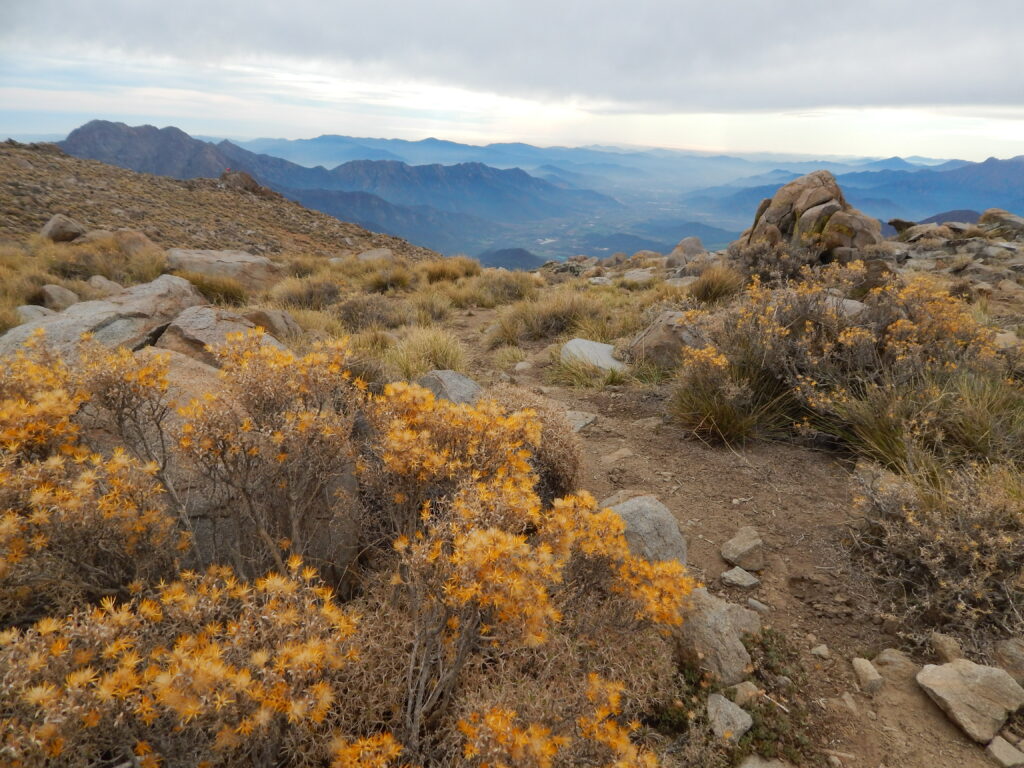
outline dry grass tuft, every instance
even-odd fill
[[[441,282],[452,282],[462,278],[471,277],[481,273],[481,266],[479,262],[464,256],[445,258],[422,262],[417,265],[417,269],[426,279],[429,284]]]
[[[214,276],[188,271],[177,271],[172,273],[187,280],[193,284],[208,301],[219,305],[240,306],[246,304],[248,297],[246,289],[234,278],[219,276]]]
[[[459,339],[442,328],[413,328],[392,347],[385,352],[383,360],[397,377],[407,380],[412,380],[432,370],[452,370],[462,372],[466,366],[466,352]]]

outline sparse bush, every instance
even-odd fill
[[[379,328],[390,329],[409,324],[413,321],[414,310],[410,303],[402,299],[395,299],[373,294],[359,294],[349,297],[335,306],[334,310],[345,327],[351,331],[356,332],[370,328]]]
[[[729,249],[729,257],[737,266],[751,276],[755,276],[766,281],[778,281],[799,278],[806,267],[813,267],[820,264],[823,250],[814,243],[797,246],[793,246],[787,243],[773,243],[762,240],[749,244],[733,243]]]
[[[417,269],[424,275],[429,283],[458,280],[459,278],[470,277],[480,274],[481,266],[477,260],[462,256],[444,258],[422,262],[417,265]]]
[[[555,498],[565,496],[578,490],[581,478],[582,450],[580,441],[568,420],[562,407],[549,399],[522,388],[503,384],[488,389],[483,396],[495,400],[507,413],[530,410],[541,425],[540,441],[533,449],[530,463],[538,477],[537,492],[545,504],[550,504]]]
[[[628,374],[620,370],[607,370],[578,359],[563,360],[558,356],[554,356],[551,364],[545,372],[545,380],[550,384],[582,388],[593,387],[597,388],[625,383],[628,379]]]
[[[734,269],[724,265],[714,265],[704,270],[696,280],[689,287],[689,292],[697,301],[708,304],[712,304],[733,296],[739,293],[744,286],[745,281],[743,275]]]
[[[234,278],[223,276],[216,276],[187,271],[177,271],[172,273],[187,280],[194,285],[205,298],[212,303],[233,306],[240,306],[245,304],[248,298],[246,289]]]
[[[972,646],[984,648],[993,639],[1019,636],[1024,630],[1024,583],[1020,580],[1024,567],[1024,478],[1019,464],[975,465],[952,471],[933,465],[903,480],[868,485],[858,504],[867,524],[858,539],[859,546],[893,597],[897,612],[905,617],[908,629],[922,641],[931,627],[958,634]]]
[[[281,281],[271,290],[271,297],[276,301],[288,307],[292,307],[321,310],[337,301],[340,295],[340,290],[337,284],[332,281],[324,279],[297,278],[293,277]]]
[[[580,323],[596,314],[603,313],[604,307],[600,298],[590,293],[571,290],[551,291],[537,300],[522,300],[502,312],[488,340],[491,346],[514,345],[520,342],[554,338],[575,329]]]
[[[496,368],[502,370],[509,368],[526,359],[526,353],[518,346],[505,345],[495,350],[492,358]]]
[[[441,328],[412,328],[397,344],[385,352],[384,360],[401,379],[412,380],[434,369],[465,371],[466,353],[458,338]]]
[[[31,238],[30,245],[34,258],[46,265],[50,271],[64,278],[84,280],[94,275],[100,275],[122,284],[148,282],[159,276],[165,268],[165,252],[144,238],[142,244],[134,247],[131,241],[119,239],[116,233],[105,237],[93,238],[83,243],[54,243],[41,237]]]

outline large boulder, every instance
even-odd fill
[[[988,233],[1009,240],[1019,240],[1024,241],[1024,218],[1001,209],[993,208],[983,212],[978,222],[979,227]]]
[[[917,675],[917,681],[928,695],[965,733],[976,741],[987,744],[997,735],[1010,715],[1024,705],[1024,689],[1005,670],[976,664],[966,659],[959,659],[942,665],[926,665]]]
[[[209,306],[194,306],[185,310],[171,322],[156,343],[157,347],[176,351],[194,358],[210,366],[218,366],[218,360],[209,348],[223,343],[228,334],[242,333],[255,328],[254,324],[242,316],[221,308]],[[272,336],[264,334],[262,343],[283,349],[284,345]]]
[[[652,561],[676,560],[682,564],[686,564],[687,552],[687,544],[680,531],[678,523],[672,512],[653,495],[637,495],[609,508],[622,518],[626,525],[625,537],[633,555]]]
[[[45,237],[55,242],[69,242],[85,234],[88,229],[79,222],[63,214],[58,213],[52,216],[42,228],[40,234]]]
[[[847,203],[834,176],[827,171],[816,171],[793,181],[780,188],[773,198],[764,200],[758,210],[751,228],[740,240],[740,244],[750,244],[760,241],[771,243],[786,243],[795,247],[804,244],[805,240],[818,239],[825,253],[840,248],[860,249],[883,242],[880,222],[858,211]]]
[[[626,355],[635,362],[645,361],[666,369],[671,369],[679,365],[684,347],[704,347],[702,335],[693,327],[684,323],[684,313],[679,311],[665,310],[646,328],[636,334],[626,347]]]
[[[560,355],[561,362],[570,363],[574,362],[595,367],[605,371],[625,371],[627,366],[614,358],[612,353],[615,348],[611,345],[580,338],[574,338],[563,345]]]
[[[707,252],[699,237],[692,236],[682,239],[670,253],[665,266],[672,267],[679,267],[683,266],[695,258],[704,254]]]
[[[25,343],[33,334],[42,329],[45,335],[45,345],[60,355],[73,358],[83,333],[89,333],[97,341],[109,347],[124,346],[134,350],[151,343],[174,318],[189,307],[205,304],[206,300],[187,280],[169,275],[162,275],[152,282],[135,286],[118,295],[102,300],[79,302],[65,310],[13,328],[0,337],[0,355],[10,354]]]
[[[203,250],[174,248],[167,251],[167,266],[169,270],[193,272],[211,277],[228,278],[235,280],[247,290],[256,291],[268,288],[281,278],[282,271],[279,266],[266,257],[235,250]]]
[[[716,681],[725,686],[734,685],[742,681],[750,672],[751,658],[742,640],[744,634],[753,634],[760,631],[760,620],[756,612],[713,596],[703,588],[697,588],[691,593],[683,624],[675,633],[677,655],[682,663],[695,667],[712,676]]]

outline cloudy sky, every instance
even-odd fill
[[[179,0],[0,0],[0,136],[63,133],[93,117],[180,127],[193,134],[250,138],[261,136],[308,137],[326,133],[415,139],[433,136],[477,143],[518,140],[539,144],[644,145],[717,151],[886,156],[895,154],[978,159],[1024,154],[1024,0],[850,0],[839,4],[820,0]]]

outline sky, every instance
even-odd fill
[[[300,138],[326,134],[415,139],[431,136],[473,143],[524,141],[541,145],[652,146],[707,151],[886,157],[894,155],[978,160],[1024,154],[1024,0],[850,0],[840,3],[798,0],[303,0],[0,0],[0,136],[62,134],[93,118],[177,126],[194,135],[240,138],[271,137]]]

